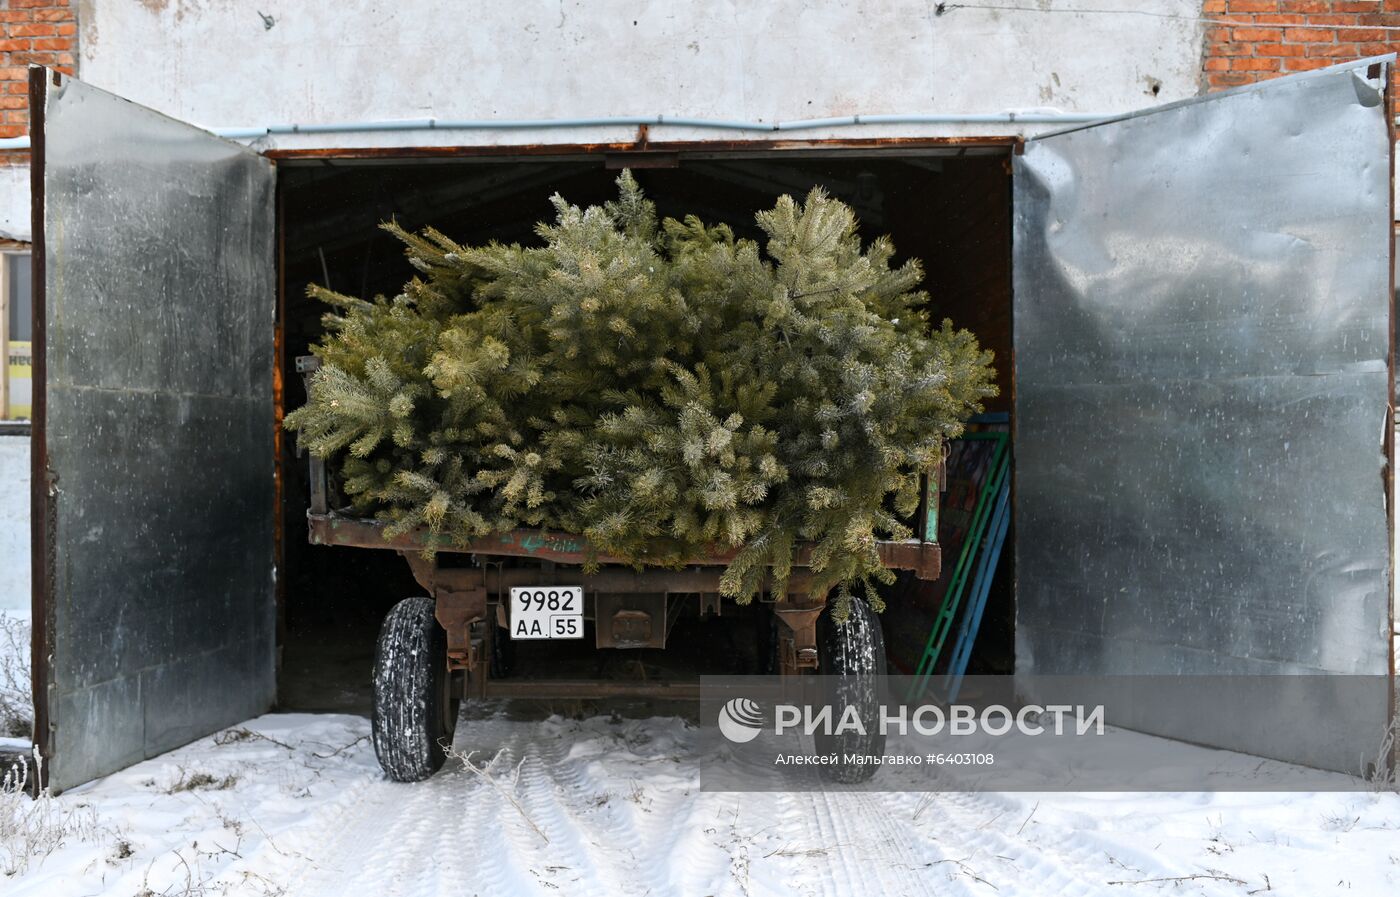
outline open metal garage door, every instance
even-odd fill
[[[33,518],[36,735],[53,788],[70,787],[266,710],[274,699],[273,485],[274,177],[272,163],[245,148],[52,72],[33,69],[30,82],[35,218]]]
[[[1385,98],[1389,57],[1290,77],[1030,141],[1014,166],[1014,329],[1016,396],[1017,665],[1022,674],[1343,674],[1390,677],[1390,556],[1385,491],[1391,312],[1391,142]],[[1146,706],[1123,725],[1271,756],[1261,733],[1175,729]],[[1280,758],[1355,771],[1355,758],[1320,753]],[[1314,715],[1297,723],[1326,731],[1328,708],[1310,708]],[[1367,712],[1378,736],[1387,711],[1381,699]]]

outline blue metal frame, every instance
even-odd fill
[[[982,551],[977,573],[972,586],[972,598],[961,624],[948,670],[943,683],[948,702],[956,700],[981,623],[990,589],[1009,528],[1010,518],[1010,476],[1003,481],[987,539]]]
[[[972,579],[972,604],[969,608],[969,615],[975,610],[977,620],[965,619],[955,644],[955,657],[962,655],[962,667],[964,671],[982,614],[1009,520],[1009,502],[1003,501],[1003,495],[1009,495],[1010,475],[1010,433],[1003,431],[967,432],[961,439],[972,441],[994,441],[993,458],[973,512],[973,517],[947,589],[934,621],[907,697],[910,701],[926,692],[928,683],[962,603],[975,562],[977,566]],[[1010,423],[1007,413],[990,413],[971,418],[970,424],[996,425]],[[978,562],[979,547],[984,545],[995,545],[995,557],[989,558],[985,547]]]

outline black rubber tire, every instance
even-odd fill
[[[411,597],[398,602],[386,616],[379,635],[373,678],[372,740],[380,766],[392,782],[416,782],[428,779],[443,766],[456,722],[456,702],[452,696],[446,653],[446,634],[435,618],[433,600],[426,597]]]
[[[819,675],[826,677],[831,689],[828,696],[833,708],[833,719],[839,720],[846,707],[855,706],[867,730],[865,734],[847,732],[831,735],[815,734],[818,753],[833,753],[843,757],[848,754],[879,757],[884,751],[886,736],[878,730],[880,677],[886,670],[887,661],[882,629],[878,617],[864,600],[852,597],[849,618],[840,625],[833,620],[830,608],[819,617],[817,628]],[[867,781],[880,769],[877,763],[841,763],[820,767],[825,778],[836,783],[855,784]]]

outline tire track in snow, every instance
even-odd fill
[[[1105,893],[1107,882],[1191,874],[1203,869],[1159,860],[1148,847],[1097,831],[1094,819],[1035,824],[1024,832],[1017,829],[1030,811],[1031,797],[995,794],[832,791],[701,793],[693,740],[680,724],[662,720],[632,721],[620,729],[607,720],[519,722],[499,717],[463,721],[456,748],[483,763],[494,757],[490,772],[549,839],[548,845],[497,790],[454,760],[435,778],[412,786],[366,779],[292,832],[279,834],[278,861],[289,897],[339,897],[348,892],[405,897],[558,894],[604,897],[655,895],[762,897],[766,895],[945,895],[1016,897],[1052,893],[1075,897]],[[1201,881],[1191,894],[1235,894],[1221,884]]]
[[[357,790],[353,800],[343,800],[317,814],[304,826],[290,844],[294,852],[302,857],[287,881],[288,894],[311,894],[330,893],[340,883],[350,880],[370,887],[379,882],[374,872],[381,868],[375,848],[384,834],[384,826],[391,823],[403,808],[393,786],[386,782],[372,782]],[[328,831],[336,833],[327,838]]]
[[[722,893],[733,861],[716,839],[721,831],[718,825],[696,825],[714,796],[700,794],[698,767],[693,759],[683,759],[690,739],[685,730],[672,742],[679,721],[636,721],[619,731],[593,720],[565,725],[571,738],[567,751],[562,744],[549,760],[556,801],[586,841],[596,849],[593,862],[609,868],[604,877],[617,884],[617,893],[662,895]],[[673,730],[648,752],[646,743],[634,744],[631,736],[639,729],[662,724]],[[573,749],[591,742],[602,742],[601,751],[580,751],[576,757]]]
[[[742,795],[748,800],[781,806],[780,822],[770,839],[776,846],[764,856],[764,863],[773,865],[779,881],[787,882],[793,889],[775,892],[844,897],[862,894],[920,897],[929,893],[933,876],[927,870],[922,846],[912,841],[907,830],[893,823],[883,794],[813,790],[806,792],[755,793]],[[965,893],[954,885],[952,890],[943,887],[938,893]]]
[[[543,880],[562,888],[567,887],[567,892],[602,896],[632,893],[614,869],[602,861],[597,848],[575,822],[573,816],[558,795],[559,784],[555,777],[562,771],[565,760],[558,735],[547,740],[538,736],[525,742],[520,757],[507,768],[519,768],[519,775],[516,799],[533,822],[549,839],[548,845],[543,845],[527,824],[516,827],[520,834],[513,844],[523,859],[531,849],[536,857],[530,872]],[[548,859],[543,865],[539,861],[541,855]]]
[[[841,869],[831,869],[831,858],[845,850],[845,845],[828,841],[832,833],[823,831],[817,816],[813,794],[802,792],[779,792],[775,794],[759,795],[749,794],[744,797],[775,799],[782,809],[783,828],[778,832],[783,844],[772,857],[783,867],[785,877],[801,883],[803,895],[838,895],[860,892],[850,890],[850,875],[841,874]]]
[[[382,782],[364,780],[318,811],[294,829],[281,835],[277,849],[278,860],[270,864],[274,879],[286,882],[289,888],[303,887],[306,882],[320,878],[347,876],[354,872],[354,867],[345,867],[339,852],[326,852],[325,832],[335,830],[339,822],[346,820],[352,821],[333,842],[337,844],[346,839],[356,840],[355,823],[364,819],[366,805],[377,807],[384,803]]]
[[[922,895],[935,891],[941,894],[961,894],[982,897],[997,891],[964,874],[943,875],[943,865],[955,863],[958,859],[928,841],[916,838],[906,817],[899,817],[890,812],[889,795],[864,792],[821,793],[827,817],[841,837],[836,843],[852,844],[852,848],[836,853],[839,858],[854,856],[862,868],[847,870],[858,873],[853,882],[857,890],[842,893],[859,893],[858,889],[873,878],[881,883],[878,893]]]
[[[289,885],[288,897],[339,897],[349,880],[362,892],[388,895],[565,893],[587,895],[666,894],[760,895],[800,892],[844,897],[855,894],[924,895],[935,877],[926,870],[927,849],[911,840],[909,829],[893,823],[883,795],[812,792],[708,794],[699,791],[694,762],[673,764],[687,782],[677,790],[657,783],[648,767],[659,760],[655,755],[631,754],[624,743],[571,757],[575,745],[611,735],[574,724],[515,724],[502,720],[479,720],[456,748],[496,754],[490,774],[507,787],[518,763],[521,769],[514,795],[532,821],[548,835],[548,845],[492,787],[453,762],[433,779],[412,786],[373,781],[317,818],[299,846],[311,871]],[[629,796],[618,787],[631,780],[648,781],[650,787]],[[952,893],[979,893],[955,885]]]
[[[449,774],[465,780],[461,782],[463,810],[459,815],[461,836],[457,843],[457,854],[470,858],[473,889],[470,893],[486,895],[528,893],[538,890],[537,881],[521,863],[520,837],[507,831],[511,821],[503,817],[517,812],[502,801],[492,801],[471,793],[473,788],[491,788],[463,769],[454,769]],[[502,744],[502,750],[515,750],[514,743]],[[525,855],[532,856],[535,847],[529,846]],[[537,845],[539,838],[530,832]]]
[[[430,780],[410,785],[379,780],[367,783],[309,820],[294,841],[293,852],[302,855],[287,883],[286,897],[342,897],[350,884],[355,893],[411,897],[434,894],[464,895],[530,892],[532,881],[518,876],[516,867],[498,862],[503,852],[510,852],[506,836],[510,823],[493,803],[503,803],[490,787],[455,763]]]
[[[609,866],[608,877],[622,883],[619,893],[664,894],[674,887],[668,876],[669,861],[688,807],[699,784],[695,774],[665,776],[668,781],[658,783],[651,769],[663,761],[680,770],[685,768],[664,758],[637,754],[627,742],[625,732],[592,729],[591,721],[572,725],[584,740],[609,742],[601,755],[576,757],[561,744],[558,753],[549,760],[557,806],[583,838],[598,851],[593,861]],[[600,787],[609,780],[605,769],[599,777],[593,767],[605,765],[601,757],[634,765],[650,787],[633,784],[630,791],[622,793]]]
[[[369,781],[308,822],[290,842],[302,857],[289,876],[287,897],[340,897],[350,881],[358,892],[391,895],[550,894],[613,895],[678,893],[675,860],[694,855],[693,813],[698,800],[698,778],[690,766],[654,756],[629,756],[624,744],[605,752],[610,765],[637,765],[636,780],[651,779],[651,787],[630,796],[619,792],[618,775],[595,775],[589,766],[599,758],[568,756],[578,742],[608,734],[553,721],[532,724],[490,719],[468,721],[455,749],[459,752],[477,751],[475,762],[493,761],[488,774],[513,794],[530,823],[491,785],[453,760],[433,779],[410,785]],[[650,767],[659,762],[670,763],[686,781],[676,790],[656,782]],[[531,822],[549,837],[545,845]]]

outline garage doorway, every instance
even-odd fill
[[[287,410],[306,400],[295,362],[319,338],[325,306],[304,296],[312,282],[360,298],[396,294],[411,274],[399,243],[376,226],[391,217],[412,230],[430,225],[463,244],[535,242],[534,224],[554,217],[549,197],[556,193],[578,206],[598,204],[615,197],[617,168],[636,163],[633,173],[664,218],[695,214],[708,222],[729,224],[740,238],[761,239],[753,217],[786,193],[800,199],[816,185],[853,207],[866,241],[889,234],[898,250],[895,264],[912,257],[922,260],[933,319],[950,318],[995,352],[1000,395],[988,402],[989,412],[1009,411],[1011,400],[1011,147],[928,147],[911,150],[797,150],[663,155],[660,159],[597,155],[548,159],[286,160],[279,163],[283,296],[281,373]],[[285,709],[369,712],[369,675],[378,625],[394,602],[419,590],[403,560],[393,553],[308,544],[306,539],[307,467],[289,440],[282,445],[280,704]],[[892,670],[911,671],[917,666],[936,613],[935,590],[907,576],[892,588],[884,620]],[[1011,673],[1014,638],[1010,567],[1014,553],[1007,550],[989,598],[972,672]],[[717,626],[690,629],[676,642],[696,649],[690,672],[746,672],[755,668],[744,656],[754,641]],[[608,651],[619,663],[651,663],[669,672],[685,660],[668,651]]]

